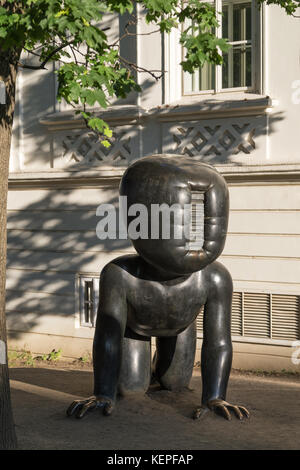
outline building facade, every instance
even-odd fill
[[[99,272],[114,257],[134,251],[128,240],[98,240],[96,207],[104,203],[118,204],[118,188],[121,177],[128,164],[143,156],[160,153],[185,155],[212,164],[223,174],[229,186],[231,206],[227,242],[220,260],[231,272],[234,283],[232,330],[234,350],[234,367],[269,369],[299,369],[297,354],[300,343],[299,297],[300,293],[300,75],[299,54],[300,36],[299,19],[287,16],[279,7],[265,6],[258,10],[253,1],[216,0],[217,10],[222,13],[218,35],[229,38],[232,46],[224,58],[223,66],[207,66],[192,75],[183,74],[180,67],[182,55],[178,31],[163,37],[144,21],[142,11],[137,12],[136,34],[121,41],[121,54],[148,70],[165,70],[164,78],[158,81],[148,74],[139,74],[138,80],[143,90],[140,94],[133,93],[124,101],[112,103],[111,107],[100,113],[114,131],[109,150],[103,147],[66,105],[57,103],[54,67],[46,71],[23,70],[19,75],[17,103],[9,182],[8,217],[7,316],[10,348],[29,349],[37,353],[60,349],[65,357],[79,357],[91,351],[98,294]],[[106,16],[110,36],[115,40],[128,20],[125,16],[120,17]],[[201,312],[198,323],[199,349],[202,336]]]

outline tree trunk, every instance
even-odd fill
[[[6,93],[6,104],[0,104],[0,449],[12,449],[17,447],[17,442],[13,419],[11,404],[9,381],[7,358],[7,347],[5,309],[5,292],[6,270],[6,224],[7,202],[8,178],[10,148],[14,109],[15,105],[15,89],[18,59],[20,54],[19,51],[14,50],[0,51],[0,79],[5,83]]]

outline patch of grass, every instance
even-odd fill
[[[57,352],[54,348],[50,353],[41,355],[34,356],[30,351],[16,351],[12,350],[8,351],[8,363],[10,367],[18,365],[34,367],[37,361],[42,361],[55,362],[61,357],[62,351],[60,348]]]
[[[287,377],[300,378],[300,371],[290,370],[287,369],[275,370],[253,369],[234,369],[231,371],[245,375],[252,375],[268,377]]]
[[[14,363],[22,362],[23,363],[26,365],[33,366],[34,364],[34,358],[30,351],[9,351],[8,354],[8,358],[9,364],[13,362]]]
[[[73,364],[90,365],[92,364],[92,355],[90,353],[86,353],[86,354],[73,361]]]
[[[232,369],[231,373],[235,373],[243,375],[252,375],[266,377],[284,377],[299,378],[300,380],[300,369],[299,371],[286,369],[276,370],[253,369],[252,369]],[[194,366],[196,368],[200,368],[202,364],[198,361],[199,362],[196,362]]]

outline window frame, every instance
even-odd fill
[[[99,276],[95,275],[86,275],[81,274],[77,275],[76,290],[76,294],[78,309],[78,315],[76,315],[76,328],[95,328],[96,321],[97,315],[97,311],[99,300]],[[92,321],[88,322],[85,319],[85,282],[92,283],[92,303],[93,315]]]
[[[252,83],[250,87],[242,87],[222,88],[222,65],[216,65],[215,84],[215,88],[211,90],[196,91],[184,93],[184,73],[180,64],[183,58],[183,49],[179,42],[180,38],[180,29],[172,30],[171,33],[164,35],[164,54],[163,64],[166,71],[164,91],[164,100],[166,104],[182,100],[188,100],[194,97],[206,98],[204,96],[223,95],[235,93],[245,93],[262,94],[262,71],[263,67],[262,60],[263,14],[264,7],[259,9],[255,1],[251,0],[252,8],[252,37],[251,41],[252,49],[252,75],[251,79]],[[214,0],[216,5],[217,17],[220,25],[217,31],[217,37],[222,37],[222,21],[221,12],[223,0]],[[240,3],[248,3],[250,0],[236,0]],[[235,0],[229,0],[233,4]]]

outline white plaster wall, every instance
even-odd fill
[[[264,92],[277,102],[274,107],[273,111],[270,115],[269,132],[269,150],[267,156],[270,164],[294,162],[300,164],[299,138],[300,128],[300,93],[296,95],[295,82],[298,81],[297,87],[300,89],[300,18],[288,17],[281,8],[274,6],[266,7],[265,30],[265,38],[266,58],[264,66],[265,74],[265,88]]]
[[[117,183],[113,186],[89,184],[87,180],[90,168],[81,169],[84,183],[69,187],[52,181],[46,190],[42,184],[57,169],[57,178],[66,172],[79,170],[74,161],[67,167],[60,159],[57,165],[53,158],[58,140],[39,120],[52,112],[59,111],[55,98],[55,82],[52,70],[48,72],[24,72],[20,77],[11,162],[11,169],[27,184],[10,190],[8,202],[8,236],[7,311],[11,345],[28,348],[36,352],[48,352],[54,348],[62,348],[65,355],[77,357],[90,348],[94,330],[87,328],[76,328],[76,314],[78,310],[75,293],[76,274],[80,273],[97,275],[105,264],[114,257],[132,251],[131,244],[115,241],[100,244],[95,233],[97,219],[95,215],[96,207],[102,202],[111,202],[117,199]],[[221,260],[232,273],[235,290],[282,293],[298,295],[300,290],[300,182],[291,177],[296,169],[279,183],[263,181],[249,183],[246,178],[238,184],[230,184],[231,209],[228,238]],[[269,117],[268,140],[263,134],[260,138],[262,143],[254,150],[260,155],[255,165],[273,165],[299,163],[300,104],[292,103],[293,81],[300,80],[299,61],[300,20],[289,18],[277,7],[268,7],[265,21],[266,57],[264,76],[264,92],[277,101]],[[171,117],[172,125],[147,114],[147,110],[163,103],[163,83],[141,75],[139,79],[145,92],[138,98],[133,93],[126,102],[133,105],[139,104],[146,112],[139,125],[135,122],[129,125],[133,136],[131,158],[160,152],[169,138],[173,146],[172,126],[177,129],[185,122],[188,128],[195,118]],[[162,65],[162,47],[160,34],[146,35],[153,28],[140,23],[138,27],[138,43],[129,41],[122,46],[123,52],[133,59],[137,56],[140,65],[146,68],[160,69]],[[289,351],[276,346],[243,345],[235,346],[241,364],[257,364],[275,368],[280,364],[289,365]],[[240,158],[237,171],[247,170],[252,158],[251,154]],[[107,18],[112,25],[111,34],[115,38],[121,24],[114,18]],[[202,123],[217,118],[208,111],[203,119],[199,114],[197,120]],[[38,171],[41,185],[28,181]],[[66,126],[56,130],[57,134],[73,132]],[[93,167],[94,174],[103,171],[100,167]],[[124,113],[117,111],[122,117],[128,112],[127,107]],[[222,120],[232,119],[229,115]]]

